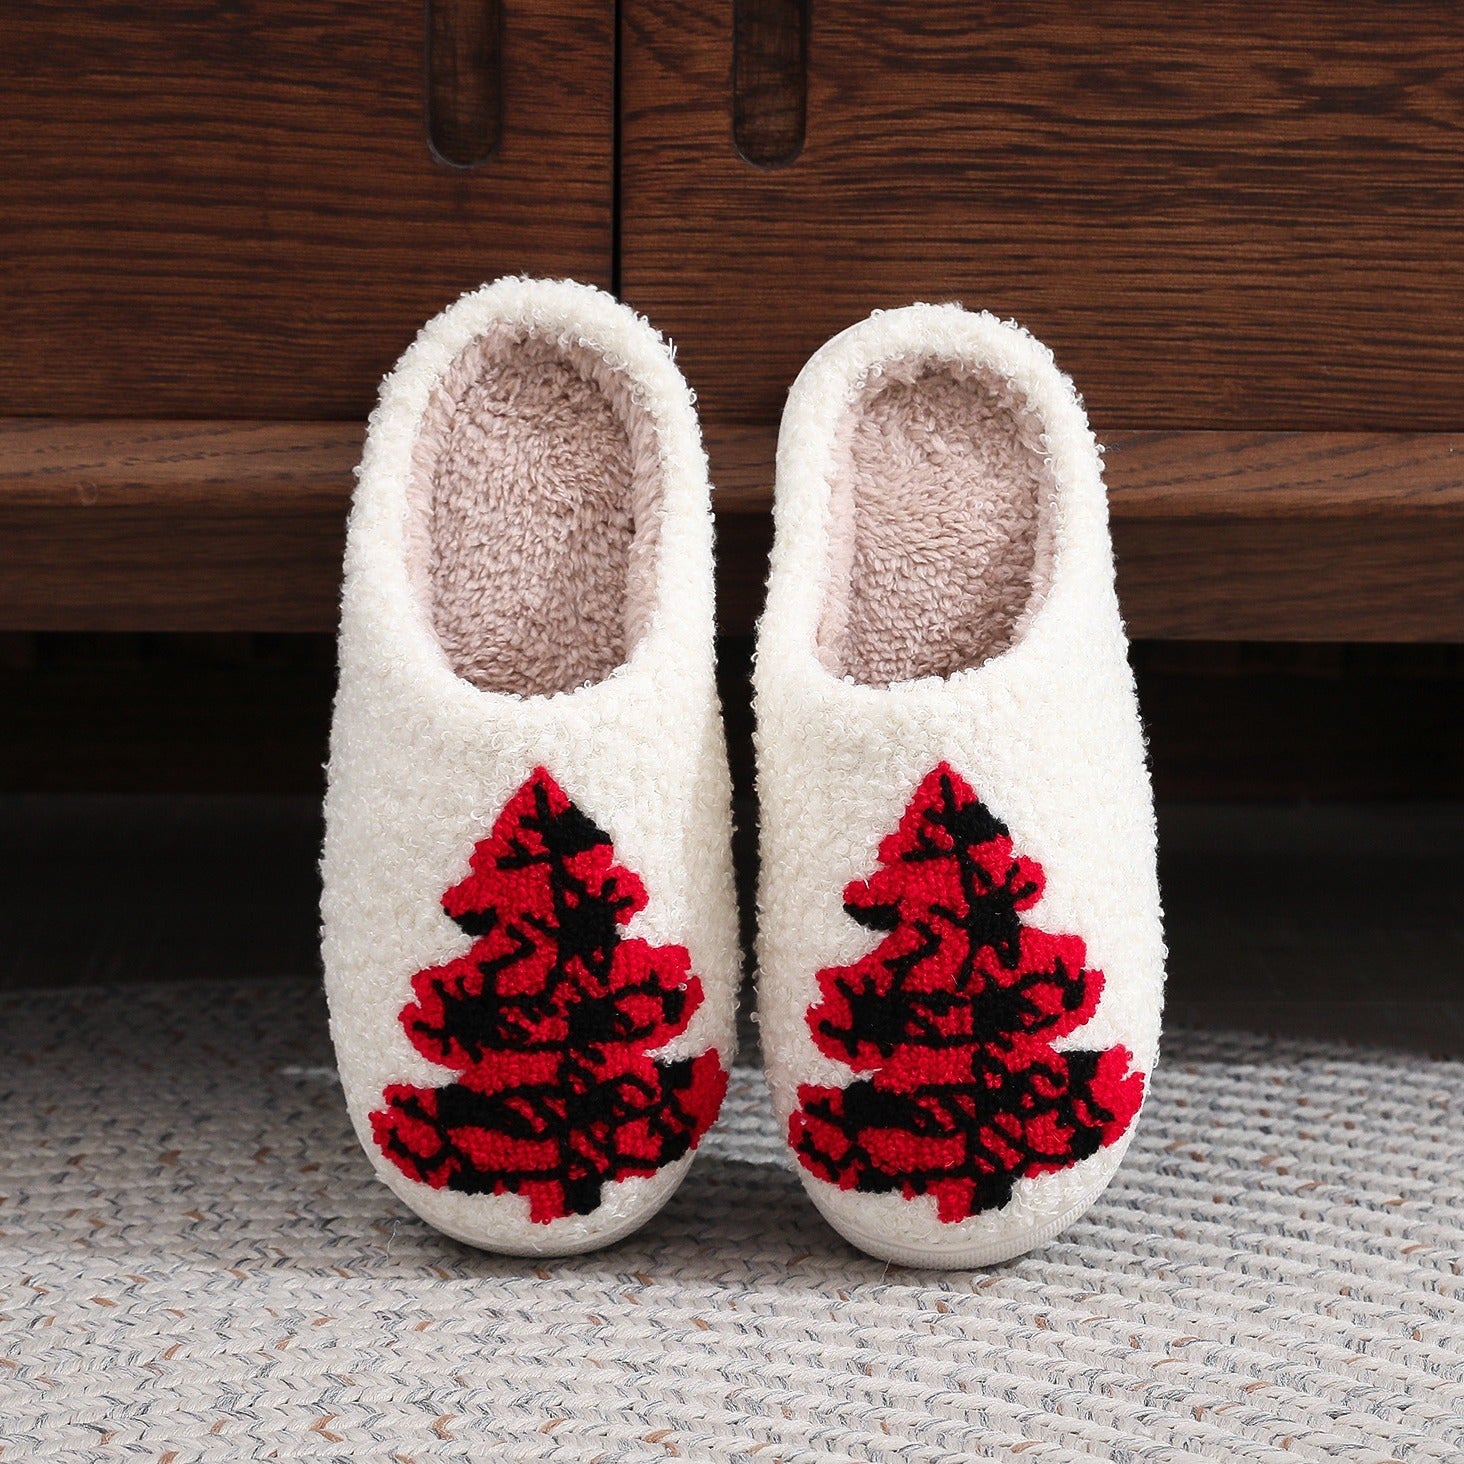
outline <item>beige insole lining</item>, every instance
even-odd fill
[[[521,695],[551,694],[602,680],[624,661],[642,633],[651,613],[663,490],[656,425],[634,399],[631,380],[590,346],[502,325],[475,339],[444,373],[429,402],[414,451],[409,491],[408,565],[443,651],[456,673],[483,690]]]
[[[1052,478],[1041,421],[1024,396],[1006,377],[961,362],[888,360],[857,394],[835,430],[830,577],[818,638],[819,657],[832,672],[872,686],[953,673],[980,665],[1012,646],[1050,582]]]

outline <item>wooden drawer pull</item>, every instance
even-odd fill
[[[803,147],[806,126],[807,66],[811,0],[735,0],[733,24],[733,140],[740,155],[755,166],[770,168],[793,162]]]
[[[426,69],[428,136],[432,150],[439,160],[453,167],[467,168],[485,161],[499,144],[502,125],[502,25],[501,0],[427,0]]]

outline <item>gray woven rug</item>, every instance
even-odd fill
[[[1172,1034],[1139,1137],[1113,1187],[1086,1220],[1040,1254],[986,1273],[924,1273],[883,1266],[850,1250],[818,1220],[781,1156],[755,1069],[739,1074],[726,1115],[680,1193],[648,1228],[608,1253],[541,1265],[481,1256],[428,1231],[372,1180],[346,1123],[316,994],[291,983],[260,983],[21,995],[0,1000],[7,1054],[0,1091],[0,1460],[389,1460],[895,1460],[1464,1459],[1464,1064],[1226,1035]]]

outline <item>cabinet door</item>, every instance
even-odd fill
[[[33,1],[0,6],[0,323],[0,628],[36,630],[317,630],[335,625],[344,510],[365,419],[380,379],[423,322],[466,289],[513,271],[613,282],[614,0],[427,0],[425,4],[369,4],[343,0],[151,0],[147,3]]]
[[[364,4],[349,0],[150,0],[150,4],[35,0],[0,7],[0,212],[4,265],[0,272],[0,415],[76,418],[362,418],[380,378],[423,321],[465,289],[509,270],[611,282],[615,6],[611,0],[431,0],[426,4]]]
[[[773,429],[788,382],[821,341],[875,307],[951,297],[1019,320],[1050,344],[1084,393],[1098,433],[1108,440],[1125,609],[1139,634],[1412,637],[1464,636],[1464,471],[1454,434],[1464,426],[1464,24],[1450,3],[1136,0],[742,0],[716,7],[624,0],[622,280],[626,296],[678,339],[681,361],[699,392],[727,505],[754,509],[767,490]]]

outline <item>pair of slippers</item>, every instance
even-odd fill
[[[615,1242],[649,1219],[680,1182],[726,1093],[741,963],[730,851],[730,786],[714,671],[713,530],[707,469],[691,395],[661,337],[609,295],[573,283],[506,279],[466,296],[426,326],[385,383],[368,434],[349,524],[323,868],[324,957],[332,1027],[349,1113],[378,1175],[420,1216],[457,1239],[511,1255],[568,1254]],[[760,820],[759,1027],[771,1096],[802,1181],[831,1225],[870,1254],[911,1265],[984,1266],[1040,1245],[1084,1212],[1111,1178],[1132,1135],[1157,1050],[1163,967],[1151,794],[1118,605],[1098,451],[1077,396],[1044,347],[1014,326],[952,306],[918,305],[871,316],[818,350],[791,389],[779,437],[772,564],[754,671]]]

